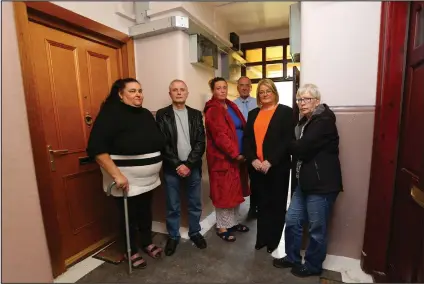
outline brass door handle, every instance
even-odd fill
[[[414,186],[416,185],[412,186],[411,191],[410,193],[412,198],[420,207],[424,208],[424,192],[417,187],[418,186]]]
[[[68,153],[69,151],[67,149],[55,150],[52,149],[51,145],[48,145],[47,147],[50,158],[50,163],[51,169],[52,171],[56,171],[55,162],[55,155],[64,155]]]
[[[70,151],[66,149],[60,150],[51,150],[51,148],[49,149],[49,153],[56,155],[63,155],[68,153]],[[48,146],[50,147],[52,146]]]

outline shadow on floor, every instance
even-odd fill
[[[110,282],[121,283],[128,282],[163,283],[320,283],[319,277],[312,277],[303,279],[295,277],[290,273],[290,269],[277,269],[272,266],[272,258],[265,248],[259,251],[254,250],[256,235],[256,221],[244,222],[250,229],[250,233],[237,233],[237,240],[234,244],[226,242],[217,237],[213,227],[205,236],[209,246],[205,249],[200,251],[189,240],[181,240],[176,252],[173,256],[155,260],[142,253],[148,263],[148,267],[142,270],[133,270],[132,274],[128,275],[126,262],[116,265],[105,263],[100,266],[79,280],[78,283]],[[155,243],[164,247],[166,242],[166,236],[157,233],[154,238]],[[246,204],[241,209],[241,216],[246,216]]]

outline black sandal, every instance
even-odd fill
[[[133,269],[143,269],[147,267],[147,263],[142,256],[137,253],[131,256],[131,265]],[[125,254],[125,259],[128,260],[127,254],[126,256]],[[135,257],[137,254],[138,256],[133,259],[134,255]],[[137,265],[135,264],[138,263]]]
[[[230,231],[234,232],[232,231],[242,232],[244,233],[249,231],[250,229],[246,226],[242,224],[238,224],[234,226],[229,229],[229,231]]]
[[[230,233],[230,231],[226,230],[228,231],[221,232],[217,231],[217,236],[218,236],[222,239],[228,242],[235,242],[236,240],[235,236]]]
[[[161,257],[162,253],[163,250],[155,245],[153,245],[149,251],[148,247],[151,245],[148,246],[143,248],[143,251],[149,255],[151,257],[155,259],[157,259]]]

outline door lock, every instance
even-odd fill
[[[89,113],[86,113],[85,118],[84,116],[84,120],[86,124],[86,125],[90,127],[92,125],[93,121],[93,119]]]

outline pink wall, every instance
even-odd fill
[[[21,71],[12,2],[3,2],[2,7],[2,83],[2,171],[2,282],[52,282],[53,278],[42,218],[29,133]]]
[[[312,1],[302,1],[301,6],[301,84],[308,83],[314,83],[319,87],[322,95],[322,101],[330,106],[335,110],[340,138],[340,156],[343,178],[344,192],[340,194],[336,203],[330,232],[328,250],[329,254],[359,259],[361,255],[365,225],[372,152],[374,121],[374,109],[376,97],[377,75],[380,29],[381,2],[337,1],[330,2]]]

